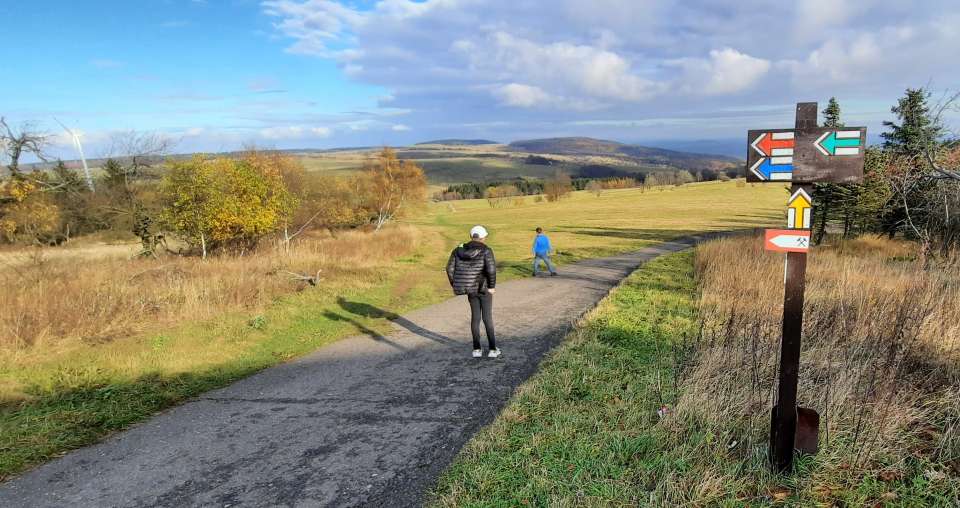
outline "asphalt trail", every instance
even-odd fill
[[[341,340],[295,361],[272,368],[170,410],[98,444],[71,453],[0,485],[0,507],[367,506],[417,506],[468,439],[497,415],[518,385],[534,373],[543,356],[567,334],[578,319],[639,265],[660,255],[689,248],[698,238],[692,237],[619,256],[591,260],[561,267],[561,276],[509,281],[499,285],[494,299],[498,344],[505,354],[499,359],[470,358],[469,309],[463,296],[394,319],[396,330],[386,336],[368,334]],[[338,313],[348,320],[360,315],[383,315],[386,311],[344,300]]]

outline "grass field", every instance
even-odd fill
[[[578,192],[558,203],[535,203],[530,197],[518,206],[492,208],[483,200],[431,204],[421,215],[404,220],[408,233],[354,234],[303,256],[274,256],[269,247],[254,259],[213,259],[204,264],[195,259],[131,260],[109,256],[86,259],[82,269],[96,285],[86,288],[76,279],[68,292],[56,282],[70,276],[77,260],[58,254],[26,260],[30,276],[25,278],[8,269],[0,300],[21,303],[0,308],[0,327],[6,340],[13,329],[22,329],[29,310],[23,295],[29,293],[33,301],[64,312],[48,312],[33,339],[19,342],[3,341],[0,374],[0,479],[69,449],[87,444],[180,401],[366,329],[387,330],[387,319],[354,315],[337,303],[340,296],[399,314],[449,297],[443,269],[447,254],[476,222],[487,225],[505,278],[528,275],[533,227],[540,224],[550,232],[562,262],[629,250],[694,231],[747,228],[779,222],[785,192],[782,186],[748,186],[732,182],[701,184],[643,192],[636,189],[608,192],[601,196]],[[100,334],[95,322],[69,327],[69,319],[90,319],[82,312],[69,311],[78,301],[124,321],[116,333]],[[325,280],[317,289],[278,279],[279,270],[288,269],[304,273],[322,264]],[[206,287],[205,276],[232,287],[228,295],[194,291]],[[142,294],[130,302],[131,283],[145,278],[158,284],[141,288]],[[206,302],[185,306],[183,312],[167,311],[186,302]]]
[[[938,506],[957,506],[960,501],[960,335],[956,314],[957,282],[955,274],[926,272],[910,259],[911,247],[869,238],[815,251],[811,259],[808,318],[800,391],[801,403],[817,409],[822,417],[820,454],[800,460],[796,476],[770,474],[766,457],[766,441],[779,335],[778,303],[783,258],[763,251],[758,239],[740,238],[706,244],[694,253],[681,253],[654,261],[634,274],[605,300],[520,389],[498,418],[475,437],[441,479],[432,503],[438,506]]]
[[[529,274],[526,264],[535,228],[539,226],[546,230],[559,254],[558,259],[562,262],[611,254],[639,248],[664,240],[702,231],[746,229],[779,224],[786,192],[781,185],[745,185],[741,182],[708,182],[680,187],[663,187],[645,191],[638,189],[608,190],[599,196],[586,192],[577,192],[557,203],[536,202],[534,197],[524,197],[520,206],[510,204],[503,208],[493,208],[484,200],[455,201],[435,204],[422,219],[413,221],[417,226],[437,228],[450,242],[463,241],[468,230],[475,224],[482,224],[491,231],[490,242],[507,273]]]

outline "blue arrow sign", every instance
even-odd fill
[[[750,170],[762,180],[791,180],[794,168],[792,162],[792,158],[788,157],[780,158],[768,158],[764,157],[759,159]],[[776,159],[784,159],[784,162],[781,162]]]

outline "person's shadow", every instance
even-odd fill
[[[389,339],[378,332],[368,327],[359,321],[346,315],[328,310],[323,313],[324,317],[332,321],[337,321],[350,323],[362,333],[373,339],[374,341],[381,342],[401,351],[406,351],[406,348]]]
[[[350,301],[342,297],[338,297],[337,301],[339,306],[345,311],[354,315],[374,319],[386,319],[419,336],[443,344],[454,345],[459,343],[450,338],[422,327],[403,317],[393,312],[382,309],[366,303]],[[328,316],[333,314],[341,319],[350,321],[364,333],[378,340],[387,340],[386,338],[351,318],[328,312]]]

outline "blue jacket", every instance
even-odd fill
[[[549,238],[544,234],[538,234],[535,239],[533,247],[533,252],[538,255],[542,255],[547,254],[551,251],[551,246]]]

